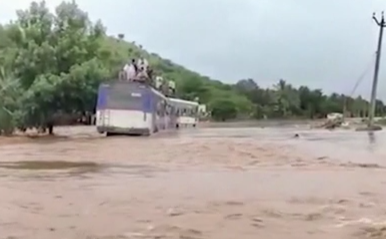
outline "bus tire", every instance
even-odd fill
[[[196,124],[193,124],[193,128],[196,128]]]
[[[180,127],[178,123],[176,125],[176,129],[180,129],[178,128]]]

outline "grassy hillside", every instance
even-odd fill
[[[109,47],[115,49],[109,54],[115,54],[115,56],[109,58],[122,60],[123,61],[141,56],[147,58],[151,66],[157,74],[161,75],[168,80],[172,80],[176,82],[178,96],[184,99],[192,100],[196,97],[199,97],[201,103],[207,104],[209,107],[214,105],[219,101],[232,101],[237,107],[239,113],[246,113],[251,109],[252,103],[248,100],[246,96],[239,93],[230,85],[222,83],[221,81],[210,79],[209,77],[203,76],[167,59],[163,58],[157,54],[148,52],[139,45],[133,42],[130,42],[118,37],[108,37],[106,43]]]

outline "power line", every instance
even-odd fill
[[[365,77],[370,70],[374,63],[374,55],[377,53],[374,53],[371,58],[371,60],[365,69],[362,73],[358,78],[354,86],[349,95],[351,98],[353,94],[354,94],[358,87]]]

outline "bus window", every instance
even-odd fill
[[[194,107],[192,110],[192,115],[193,117],[197,117],[198,113],[198,107]]]

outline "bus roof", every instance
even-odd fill
[[[168,98],[163,94],[159,91],[153,87],[149,85],[145,84],[141,82],[131,81],[125,81],[115,80],[117,81],[106,82],[99,85],[102,87],[110,87],[114,85],[130,85],[134,86],[139,87],[150,90],[151,92],[159,97],[163,98],[164,100],[168,100]]]
[[[190,101],[174,98],[169,98],[170,102],[173,103],[181,104],[182,105],[197,106],[199,105],[199,103],[195,101]]]

